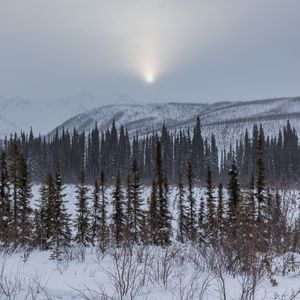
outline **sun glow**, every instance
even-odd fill
[[[143,77],[145,82],[150,85],[151,84],[157,79],[158,67],[158,63],[157,54],[156,56],[154,52],[150,54],[148,52],[146,56],[142,59],[140,65],[141,63],[142,68],[141,69],[141,73]]]
[[[154,82],[155,79],[153,74],[152,73],[148,73],[146,74],[145,75],[145,79],[146,83],[150,84]]]

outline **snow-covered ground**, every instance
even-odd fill
[[[65,260],[58,262],[49,259],[50,253],[46,251],[35,251],[31,253],[21,252],[9,254],[0,253],[0,300],[13,299],[21,300],[28,299],[59,299],[63,300],[90,299],[125,299],[173,300],[206,299],[225,299],[230,300],[245,299],[300,299],[297,293],[300,288],[300,256],[288,253],[272,262],[271,271],[263,274],[258,271],[252,275],[231,275],[225,272],[224,263],[221,256],[216,253],[209,253],[204,256],[195,247],[174,242],[171,247],[164,249],[152,246],[136,246],[131,251],[123,249],[112,249],[103,254],[95,248],[82,249],[78,248],[71,248],[65,255]],[[69,212],[74,215],[75,211],[75,186],[69,185],[65,189]],[[176,189],[171,187],[170,202],[170,209],[176,223]],[[39,195],[39,186],[33,186],[33,206]],[[195,195],[198,202],[204,190],[196,190]],[[10,290],[13,295],[11,298],[4,296],[3,291]],[[143,194],[146,202],[151,190],[146,189]],[[255,293],[254,298],[249,297],[249,290]],[[107,196],[111,194],[111,189],[107,190]],[[297,192],[292,195],[295,200]],[[261,265],[256,265],[259,271]]]
[[[242,293],[247,289],[251,289],[255,283],[255,299],[300,299],[300,295],[290,298],[292,294],[297,292],[300,288],[299,277],[299,268],[283,276],[281,272],[275,273],[270,279],[266,276],[259,277],[238,275],[234,277],[217,268],[222,266],[221,262],[214,271],[208,269],[205,260],[191,248],[185,248],[177,243],[169,249],[160,249],[152,247],[142,250],[138,248],[130,261],[128,254],[123,255],[122,251],[109,253],[104,256],[99,255],[95,249],[86,249],[85,259],[81,261],[82,253],[79,249],[74,249],[72,253],[74,261],[57,262],[49,260],[49,253],[34,251],[26,261],[22,253],[10,255],[6,257],[1,256],[0,265],[4,266],[0,275],[0,281],[7,282],[12,287],[17,283],[16,297],[10,299],[61,299],[65,300],[82,299],[146,299],[157,300],[164,299],[168,300],[183,299],[225,299],[222,295],[226,294],[226,299],[253,299],[249,298],[242,298]],[[282,270],[286,259],[282,258],[278,263],[277,267]],[[122,297],[121,292],[128,289],[127,294]],[[0,299],[9,299],[2,296],[0,286]],[[28,298],[24,297],[31,292]],[[272,279],[275,284],[270,283]]]

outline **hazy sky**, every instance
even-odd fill
[[[118,92],[129,95],[139,101],[195,101],[244,100],[259,98],[300,95],[300,0],[294,0],[165,0],[131,0],[0,0],[0,95],[8,96],[47,97],[61,97],[88,90],[91,94],[113,93]]]

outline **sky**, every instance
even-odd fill
[[[160,0],[18,0],[0,0],[0,96],[18,96],[36,98],[63,97],[85,91],[95,95],[118,93],[127,95],[139,102],[163,102],[167,101],[206,102],[247,100],[300,95],[300,17],[300,0]]]

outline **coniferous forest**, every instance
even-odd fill
[[[289,122],[279,131],[277,136],[267,136],[260,124],[254,124],[252,132],[245,131],[237,140],[228,145],[223,145],[218,149],[216,137],[212,134],[209,138],[205,138],[202,133],[200,119],[198,118],[194,128],[170,132],[164,124],[160,132],[155,132],[147,136],[140,137],[136,135],[132,137],[128,135],[126,128],[121,127],[117,129],[114,122],[106,132],[98,132],[97,123],[92,131],[79,133],[75,128],[72,132],[62,130],[61,134],[57,133],[52,137],[40,136],[34,137],[32,131],[28,134],[23,133],[19,136],[11,136],[2,142],[2,149],[8,157],[12,150],[11,145],[15,142],[27,163],[31,180],[36,183],[42,183],[49,173],[54,173],[59,163],[61,175],[65,183],[78,183],[81,172],[85,172],[87,182],[90,184],[99,179],[100,174],[103,170],[109,184],[114,183],[115,176],[119,171],[121,177],[126,177],[134,161],[137,162],[142,183],[150,185],[156,173],[155,160],[157,141],[161,143],[162,167],[169,184],[177,184],[178,176],[186,174],[189,162],[193,170],[195,185],[204,187],[208,168],[210,168],[214,182],[226,185],[228,170],[234,160],[239,172],[239,180],[242,185],[247,185],[252,175],[257,176],[257,167],[258,153],[262,151],[266,183],[274,187],[287,186],[297,186],[300,173],[300,150],[297,133],[291,126]]]
[[[169,132],[164,125],[162,131],[146,137],[129,137],[125,128],[116,129],[115,124],[103,134],[99,132],[96,124],[93,132],[78,134],[75,128],[73,133],[65,132],[50,139],[30,135],[12,136],[3,143],[0,161],[0,247],[12,251],[24,250],[29,253],[35,250],[50,251],[50,259],[61,261],[71,249],[78,246],[82,248],[96,247],[101,254],[111,249],[138,246],[158,246],[165,249],[175,243],[191,245],[203,255],[210,249],[215,255],[223,257],[226,272],[253,272],[253,268],[257,268],[257,260],[266,270],[273,257],[291,252],[296,253],[300,251],[300,216],[290,219],[288,214],[294,202],[286,196],[287,188],[296,188],[300,170],[300,149],[296,132],[288,122],[276,137],[265,136],[262,126],[254,125],[252,133],[246,132],[235,144],[223,149],[218,149],[213,134],[209,140],[202,136],[199,117],[192,131]],[[70,213],[66,197],[65,188],[67,183],[76,184],[74,195],[75,215]],[[33,204],[31,186],[39,183],[39,200]]]

